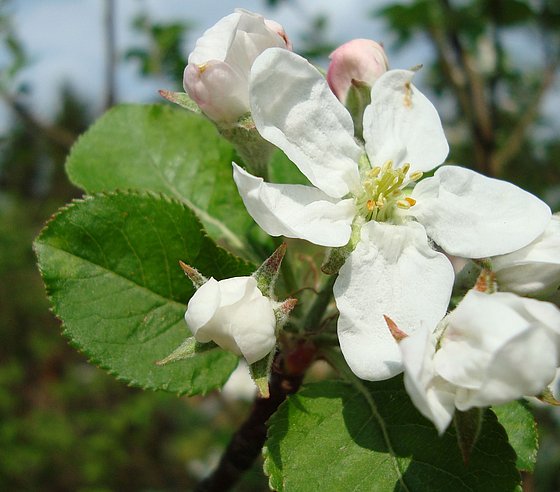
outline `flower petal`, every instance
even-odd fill
[[[342,197],[359,185],[359,177],[357,163],[362,151],[354,139],[352,117],[330,90],[323,76],[303,58],[289,51],[280,49],[268,49],[256,59],[251,71],[250,82],[250,101],[253,119],[259,132],[264,138],[280,148],[298,167],[311,183],[336,199]]]
[[[383,316],[389,316],[407,335],[422,329],[431,331],[445,314],[450,296],[454,275],[452,266],[444,255],[433,250],[429,247],[424,229],[419,224],[393,225],[371,221],[364,225],[361,232],[361,240],[341,269],[334,287],[334,293],[340,316],[338,323],[338,333],[342,351],[350,367],[359,378],[370,380],[388,379],[402,371],[400,350],[390,333]]]
[[[434,357],[435,370],[444,378],[460,387],[457,391],[456,405],[459,410],[504,403],[528,395],[538,394],[554,377],[559,360],[560,338],[555,330],[560,323],[560,311],[552,304],[519,297],[510,293],[487,294],[470,290],[465,297],[448,317],[448,325],[441,343],[441,348]]]
[[[214,316],[220,305],[220,289],[218,281],[211,277],[207,282],[202,285],[193,295],[189,301],[185,315],[185,320],[189,329],[199,342],[204,343],[209,342],[213,338],[202,333],[204,330],[199,333],[199,330],[205,326]]]
[[[364,138],[366,142],[366,151],[373,166],[380,166],[390,159],[396,167],[409,162],[411,171],[428,171],[441,164],[448,155],[449,149],[439,116],[434,106],[411,82],[414,72],[407,70],[390,70],[380,77],[372,87],[371,103],[364,112]]]
[[[233,163],[235,181],[248,212],[262,229],[272,236],[282,236],[304,239],[318,245],[334,247],[345,245],[349,240],[351,232],[351,224],[355,215],[355,208],[353,199],[336,200],[315,188],[302,185],[269,184],[264,182],[262,178],[251,175]]]
[[[404,382],[406,390],[414,404],[423,415],[434,423],[440,434],[445,431],[452,419],[455,407],[455,390],[453,386],[435,374],[433,361],[432,359],[435,352],[435,340],[430,330],[421,330],[405,338],[399,342],[404,368]]]
[[[260,297],[241,303],[235,313],[234,318],[235,322],[232,327],[232,334],[242,354],[249,364],[251,364],[263,358],[272,351],[276,343],[276,337],[275,332],[276,320],[270,300],[262,295]]]
[[[545,296],[557,290],[560,284],[560,216],[553,215],[544,233],[527,246],[521,249],[508,254],[492,258],[492,268],[496,275],[500,290],[510,291],[520,295]]]
[[[449,254],[471,258],[481,258],[503,254],[520,249],[530,243],[542,233],[550,220],[551,212],[548,206],[538,198],[510,183],[486,177],[471,170],[455,166],[444,166],[437,170],[434,176],[421,181],[415,188],[412,194],[417,203],[408,211],[425,227],[428,234],[435,242]]]
[[[206,63],[202,70],[197,64],[188,64],[184,72],[184,86],[189,95],[207,116],[214,121],[232,122],[237,120],[240,116],[249,111],[247,80],[228,64],[220,61],[213,60]],[[225,86],[228,90],[224,91]]]

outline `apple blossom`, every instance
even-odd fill
[[[535,296],[546,296],[552,293],[560,287],[560,215],[553,215],[544,232],[530,244],[521,249],[508,254],[492,258],[492,268],[495,273],[500,290],[510,291],[520,295]]]
[[[248,77],[251,66],[256,57],[269,47],[289,48],[291,45],[283,29],[278,23],[267,20],[257,14],[239,9],[223,18],[206,32],[197,41],[194,49],[188,57],[188,64],[184,73],[184,88],[189,95],[209,118],[217,122],[228,123],[234,122],[249,111],[248,88]]]
[[[189,301],[185,317],[187,325],[197,341],[203,343],[213,341],[223,349],[244,357],[250,365],[261,359],[271,352],[276,343],[276,319],[273,305],[271,300],[263,295],[257,286],[257,282],[254,277],[237,277],[218,281],[211,278],[196,291]]]
[[[372,87],[372,103],[365,109],[363,121],[365,148],[355,141],[351,116],[330,90],[323,76],[304,59],[290,51],[271,48],[255,59],[250,76],[250,105],[257,130],[267,140],[282,149],[314,186],[270,184],[234,165],[234,178],[246,207],[259,226],[272,235],[304,239],[321,246],[336,247],[348,246],[354,249],[341,269],[333,289],[339,311],[338,334],[343,354],[354,373],[363,379],[376,380],[389,378],[402,371],[401,355],[396,343],[387,331],[382,315],[388,315],[406,330],[431,329],[445,315],[454,278],[452,265],[443,254],[433,249],[428,237],[448,254],[476,258],[507,253],[525,246],[541,234],[550,218],[550,209],[539,199],[511,184],[482,176],[470,170],[454,166],[442,166],[433,176],[422,181],[411,191],[408,187],[420,179],[423,173],[443,163],[448,153],[448,145],[436,110],[426,97],[412,85],[413,71],[391,70],[382,75]]]
[[[470,290],[454,311],[444,318],[436,331],[420,330],[399,342],[405,368],[404,379],[406,389],[418,410],[435,424],[440,433],[444,432],[452,418],[455,408],[464,412],[471,408],[502,404],[522,397],[540,394],[554,378],[560,362],[560,311],[554,304],[523,298],[511,293],[500,292],[491,294]]]
[[[366,39],[355,39],[342,45],[331,53],[329,57],[331,61],[328,68],[326,79],[331,89],[337,97],[342,103],[346,103],[349,92],[352,86],[366,86],[370,88],[379,77],[388,70],[388,60],[382,45],[374,41]]]

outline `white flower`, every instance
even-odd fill
[[[508,254],[492,258],[492,268],[496,275],[499,289],[516,293],[520,295],[537,296],[547,296],[559,288],[560,284],[560,216],[553,215],[543,234],[527,246],[521,249]]]
[[[238,9],[236,12],[225,17],[208,30],[197,41],[194,49],[189,56],[188,63],[184,73],[184,88],[189,95],[209,118],[217,122],[233,122],[249,111],[248,88],[248,77],[251,66],[256,57],[269,47],[291,48],[291,45],[282,27],[276,22],[267,20],[260,15]]]
[[[331,89],[340,101],[345,103],[350,89],[354,83],[363,84],[371,87],[376,80],[388,70],[388,60],[382,45],[371,40],[365,39],[355,39],[342,45],[332,52],[329,57],[331,61],[328,68],[326,79]]]
[[[440,433],[444,432],[452,418],[455,408],[465,411],[471,408],[502,404],[526,396],[538,395],[552,381],[560,364],[560,311],[554,304],[520,297],[511,293],[488,294],[470,290],[454,311],[441,322],[438,337],[427,330],[419,331],[399,342],[405,368],[405,386],[412,400],[421,413],[434,422]]]
[[[383,315],[388,315],[406,332],[433,327],[445,315],[453,282],[453,268],[446,257],[430,247],[428,236],[449,254],[477,258],[506,253],[526,245],[542,233],[550,217],[550,209],[537,198],[509,183],[487,178],[464,168],[444,165],[431,177],[420,182],[410,194],[404,187],[421,177],[421,173],[441,164],[447,156],[448,147],[436,109],[411,83],[413,72],[404,70],[387,71],[372,87],[372,102],[364,112],[364,130],[365,150],[354,140],[351,116],[330,90],[323,76],[304,59],[287,50],[269,49],[255,60],[250,76],[250,99],[253,118],[260,134],[285,152],[314,186],[269,184],[234,165],[234,178],[247,209],[258,224],[269,234],[305,239],[318,245],[335,247],[347,245],[353,228],[361,230],[361,239],[340,272],[333,290],[339,311],[338,333],[343,354],[354,373],[364,379],[374,380],[390,378],[402,370],[400,350],[386,329]]]
[[[235,354],[244,357],[250,365],[261,359],[271,352],[276,342],[276,320],[272,301],[263,295],[257,286],[257,282],[254,277],[237,277],[218,281],[211,278],[198,289],[189,301],[185,317],[188,326],[197,341],[203,343],[213,341],[222,348]]]

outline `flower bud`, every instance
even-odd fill
[[[257,285],[257,281],[252,277],[235,277],[219,281],[211,278],[195,292],[188,304],[185,319],[189,328],[197,341],[201,343],[214,342],[222,348],[235,354],[244,357],[250,365],[263,358],[272,351],[276,343],[276,318],[272,301],[261,293]]]
[[[547,227],[541,236],[525,247],[517,251],[504,255],[492,258],[492,267],[495,273],[498,284],[500,290],[508,291],[527,296],[544,297],[552,293],[560,287],[560,216],[553,215]]]
[[[365,39],[355,39],[344,44],[330,54],[330,63],[327,74],[327,81],[332,91],[342,103],[345,104],[351,87],[365,86],[369,89],[380,76],[388,70],[388,60],[382,45],[374,41]]]
[[[200,108],[209,118],[218,123],[233,123],[249,111],[248,78],[251,67],[256,57],[269,47],[289,48],[291,45],[280,25],[272,21],[268,21],[261,16],[247,11],[237,10],[236,12],[225,17],[207,31],[197,41],[194,49],[189,56],[188,63],[184,73],[184,87],[189,96],[198,104]]]

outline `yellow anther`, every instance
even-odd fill
[[[197,66],[198,69],[200,74],[201,74],[205,72],[208,66],[208,64],[206,63]]]
[[[385,173],[393,167],[393,161],[391,160],[387,160],[383,165],[381,169],[382,172]]]
[[[402,166],[401,170],[404,175],[406,175],[408,172],[410,168],[410,163],[406,163]]]
[[[416,204],[416,200],[411,197],[407,197],[403,199],[410,205],[410,208]]]
[[[411,181],[415,182],[421,179],[423,175],[423,172],[421,171],[416,171],[412,173],[411,173],[410,177],[409,177]]]
[[[376,205],[375,206],[375,201],[370,199],[371,200],[368,200],[366,205],[368,210],[370,212],[374,210]]]
[[[410,208],[410,204],[407,201],[403,200],[398,200],[396,203],[396,204],[398,208],[407,210]]]
[[[368,175],[373,178],[377,177],[380,173],[381,171],[381,167],[377,166],[373,168],[368,172]]]

